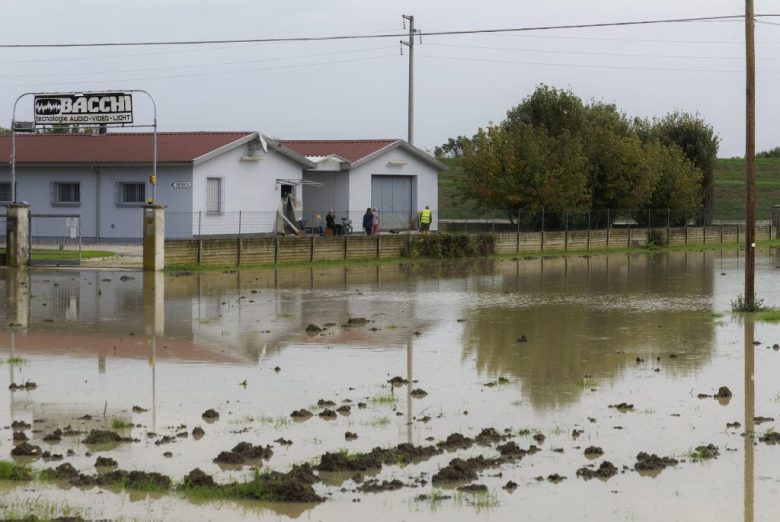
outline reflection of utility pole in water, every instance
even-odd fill
[[[156,367],[157,335],[164,336],[165,321],[164,290],[165,286],[164,273],[157,271],[145,271],[143,277],[143,299],[144,303],[143,310],[145,335],[151,338],[151,350],[149,362],[152,375],[152,431],[156,431]]]
[[[407,443],[413,443],[412,438],[413,426],[412,397],[411,393],[413,384],[413,335],[409,335],[407,341],[407,387]]]
[[[15,358],[15,344],[16,330],[29,327],[30,303],[30,274],[26,268],[8,268],[6,286],[7,317],[9,322],[9,358]],[[10,384],[15,384],[15,364],[8,364]],[[10,410],[11,418],[14,418],[14,393],[10,392]]]
[[[745,434],[744,441],[744,522],[753,522],[754,518],[754,440],[755,391],[754,370],[755,363],[754,328],[754,320],[746,315],[744,325],[744,348],[745,352],[744,387],[745,400],[744,413]]]

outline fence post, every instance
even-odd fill
[[[610,213],[610,209],[607,209],[607,219],[606,236],[605,247],[608,248],[609,246],[610,232],[611,226]]]
[[[312,235],[313,236],[310,236],[310,260],[312,263],[315,259],[315,244],[316,236]]]
[[[517,219],[516,246],[516,253],[519,253],[520,241],[520,210],[518,210],[517,215]]]
[[[198,236],[201,237],[202,235],[202,228],[201,230],[202,224],[202,211],[199,211],[198,214]]]
[[[237,265],[240,266],[242,261],[242,239],[240,235],[237,238]]]
[[[651,220],[651,212],[649,208],[647,210],[647,234],[646,243],[650,243],[652,227]]]
[[[274,247],[274,265],[278,264],[279,256],[279,246],[280,242],[279,237],[278,235],[275,236]]]
[[[590,250],[591,236],[591,210],[588,211],[587,231],[586,250]]]
[[[540,250],[544,252],[544,241],[545,237],[544,236],[545,214],[545,210],[546,209],[542,208],[541,232],[540,245]]]
[[[705,245],[707,244],[706,231],[706,221],[703,211],[702,213],[702,222],[703,244]]]
[[[666,243],[668,247],[671,243],[671,239],[670,220],[670,210],[671,209],[667,208],[667,243]]]
[[[566,210],[565,212],[564,210],[565,227],[564,244],[564,251],[568,250],[568,210]]]
[[[376,257],[377,259],[381,257],[381,238],[380,240],[381,235],[377,231],[376,240]]]
[[[349,249],[349,234],[345,234],[344,237],[344,260],[348,259]]]
[[[688,245],[688,211],[686,208],[684,217],[685,221],[684,223],[685,237],[685,245]]]
[[[240,237],[242,230],[242,212],[240,209],[239,213],[238,230],[238,234]]]

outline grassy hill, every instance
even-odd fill
[[[732,219],[744,216],[745,196],[744,178],[745,174],[745,161],[741,159],[724,159],[717,159],[715,177],[715,218]],[[780,203],[780,158],[759,158],[756,162],[757,219],[770,219],[772,205]],[[464,178],[454,159],[444,159],[450,170],[439,175],[439,207],[441,218],[454,218],[474,216],[475,212],[471,211],[472,205],[460,199],[459,181]]]

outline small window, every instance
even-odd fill
[[[145,203],[145,183],[128,183],[124,182],[118,184],[118,194],[117,203],[121,205],[137,205]]]
[[[9,182],[2,182],[0,185],[0,202],[9,202],[13,201],[12,192],[12,184]]]
[[[207,200],[206,204],[207,208],[207,213],[215,214],[219,214],[223,212],[223,188],[222,184],[223,180],[222,178],[207,178]]]
[[[78,206],[80,203],[80,183],[63,183],[57,182],[52,184],[52,205],[69,206]]]

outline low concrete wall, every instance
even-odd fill
[[[165,265],[191,263],[237,265],[353,259],[392,258],[400,256],[404,244],[411,239],[406,235],[382,235],[374,237],[355,236],[321,236],[275,238],[271,237],[249,238],[184,240],[165,240]],[[706,227],[655,228],[615,228],[603,230],[496,233],[496,253],[514,253],[551,250],[590,250],[595,249],[637,247],[647,245],[650,237],[662,245],[691,245],[716,244],[744,241],[744,225],[719,225]],[[756,241],[773,239],[774,225],[756,225]]]

